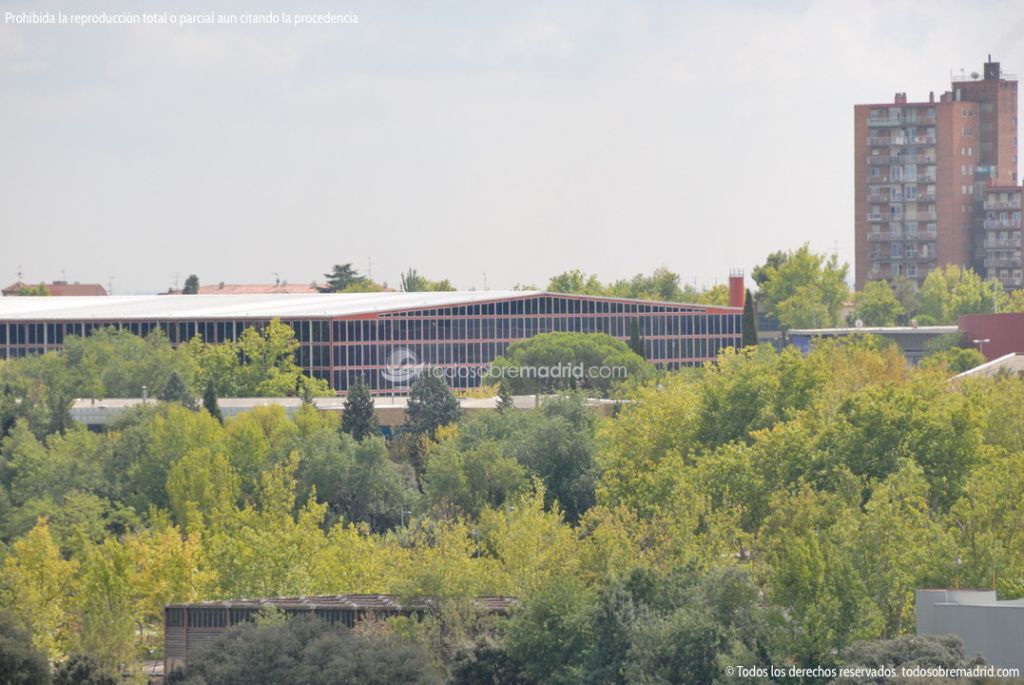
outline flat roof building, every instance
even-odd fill
[[[926,589],[915,591],[916,631],[918,635],[955,635],[962,640],[965,656],[981,655],[987,664],[997,667],[1024,670],[1024,600],[998,600],[996,590]]]
[[[514,342],[548,332],[603,332],[626,342],[634,321],[638,322],[647,360],[667,370],[704,363],[726,348],[741,345],[742,306],[718,306],[633,300],[536,291],[445,292],[272,295],[143,296],[0,298],[0,360],[60,349],[66,336],[86,336],[99,329],[110,326],[144,336],[159,328],[174,346],[199,336],[211,344],[236,340],[247,327],[263,327],[275,318],[292,327],[299,342],[297,363],[308,375],[326,380],[335,391],[343,394],[360,376],[375,394],[406,393],[417,370],[427,366],[442,371],[453,388],[479,387],[484,370]]]
[[[76,296],[106,296],[108,291],[100,284],[69,283],[65,281],[55,281],[49,284],[45,283],[31,284],[20,280],[2,289],[2,295],[6,297],[15,296],[20,296],[26,291],[34,291],[42,289],[47,296],[63,297]]]
[[[931,326],[856,327],[825,328],[817,329],[790,329],[787,333],[788,342],[797,347],[805,354],[809,352],[815,340],[825,338],[844,338],[849,336],[871,334],[886,338],[894,342],[910,363],[915,364],[927,355],[927,343],[941,336],[959,332],[958,327],[953,325]]]
[[[435,599],[424,598],[403,604],[397,597],[386,595],[350,594],[346,595],[227,600],[166,605],[164,618],[165,634],[164,674],[168,674],[187,665],[190,655],[197,649],[214,640],[233,626],[254,621],[260,612],[269,609],[279,610],[289,617],[305,615],[313,615],[332,625],[343,625],[351,629],[358,622],[369,618],[382,619],[403,615],[421,615],[437,604]],[[486,614],[506,614],[519,602],[515,597],[485,596],[473,599],[473,606],[480,612]]]

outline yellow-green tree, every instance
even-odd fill
[[[43,516],[26,536],[14,542],[9,555],[4,559],[2,576],[0,580],[0,604],[8,609],[31,634],[34,645],[52,660],[61,659],[74,644],[77,631],[76,614],[73,603],[76,586],[77,561],[64,559],[50,533],[47,519]]]
[[[115,539],[109,538],[100,544],[86,546],[80,569],[77,599],[79,615],[79,631],[76,649],[94,658],[103,670],[112,674],[121,672],[123,666],[131,664],[135,656],[135,607],[131,589],[132,561],[130,552]]]

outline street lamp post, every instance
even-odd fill
[[[972,340],[972,343],[978,346],[980,352],[984,355],[984,350],[983,348],[984,344],[991,342],[989,338],[979,339]]]

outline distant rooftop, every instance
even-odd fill
[[[965,378],[986,376],[989,377],[1005,373],[1019,375],[1024,375],[1024,354],[1010,353],[980,365],[954,376],[952,380],[960,380]]]
[[[222,283],[214,285],[201,285],[198,291],[199,295],[223,294],[228,295],[263,294],[316,294],[320,292],[316,283],[304,284],[279,283],[275,284],[229,284]]]
[[[12,298],[0,300],[0,320],[95,320],[99,321],[145,319],[231,319],[289,317],[334,317],[375,313],[384,311],[469,304],[537,294],[533,292],[503,291],[318,294],[294,295],[270,294],[184,296],[164,296],[160,295],[63,298],[52,297]]]
[[[272,607],[283,610],[302,611],[310,611],[328,609],[343,609],[359,611],[388,612],[401,612],[404,608],[398,597],[387,595],[357,594],[340,595],[287,597],[255,599],[242,599],[171,604],[167,605],[167,609],[184,608],[207,608],[260,609],[266,607]],[[484,596],[473,599],[474,605],[488,612],[506,612],[518,604],[518,598],[499,596]],[[415,601],[406,608],[419,609],[428,607],[434,601],[428,597]]]
[[[955,325],[933,325],[929,326],[854,327],[819,328],[815,329],[792,329],[788,331],[789,335],[824,336],[848,335],[858,333],[863,333],[881,335],[906,334],[934,335],[938,334],[955,333],[960,329]]]
[[[86,296],[107,296],[107,291],[101,284],[91,284],[69,283],[65,281],[55,281],[49,284],[43,283],[32,284],[23,282],[19,281],[2,289],[3,296],[19,296],[23,290],[30,289],[44,288],[49,296],[64,297],[73,296],[77,297]]]

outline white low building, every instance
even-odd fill
[[[998,600],[994,590],[922,589],[915,592],[916,625],[917,635],[955,635],[962,640],[966,656],[980,655],[989,664],[996,667],[1024,669],[1024,599],[1012,600]]]

